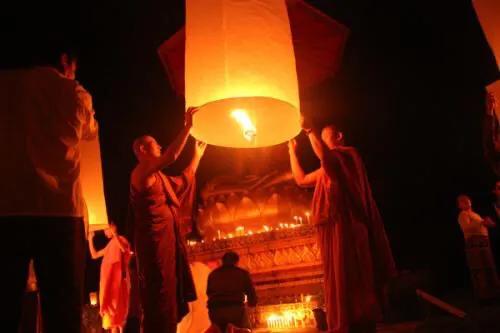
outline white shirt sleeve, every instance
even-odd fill
[[[95,139],[98,133],[98,126],[97,122],[94,117],[95,112],[93,108],[92,97],[84,87],[77,83],[75,90],[77,98],[77,112],[78,116],[81,121],[82,125],[82,140],[91,140]]]

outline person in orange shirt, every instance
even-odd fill
[[[109,228],[104,230],[104,234],[110,240],[104,249],[96,251],[94,245],[94,232],[90,231],[89,244],[89,248],[92,259],[102,258],[99,288],[99,299],[100,311],[102,318],[102,327],[107,330],[111,330],[111,333],[122,333],[127,319],[130,291],[130,281],[129,266],[130,258],[132,254],[129,243],[125,237],[118,235],[115,223],[110,223]]]

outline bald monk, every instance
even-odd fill
[[[343,134],[333,125],[325,126],[321,132],[314,130],[302,119],[303,128],[309,139],[315,153],[321,162],[321,167],[307,175],[300,166],[296,151],[296,140],[289,141],[289,150],[292,172],[298,186],[315,186],[312,207],[312,217],[318,231],[318,240],[321,252],[325,276],[325,300],[329,332],[340,333],[367,332],[374,333],[376,321],[381,312],[382,289],[388,280],[396,274],[396,270],[391,251],[375,201],[373,200],[364,165],[356,149],[342,145]]]
[[[175,333],[177,324],[188,311],[187,303],[196,299],[195,289],[187,258],[185,246],[179,231],[180,214],[184,205],[192,203],[194,187],[194,175],[206,147],[204,143],[196,142],[193,159],[180,176],[175,177],[164,174],[161,170],[175,161],[185,146],[192,124],[192,117],[196,109],[190,107],[185,115],[185,125],[175,140],[164,151],[152,136],[143,136],[134,141],[133,150],[138,162],[131,175],[130,197],[134,218],[134,234],[138,268],[141,299],[143,310],[143,333]]]

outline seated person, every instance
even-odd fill
[[[240,328],[250,328],[245,305],[245,295],[247,299],[248,306],[255,307],[257,303],[257,299],[254,287],[249,272],[237,266],[239,259],[238,254],[230,251],[225,253],[222,258],[222,265],[218,268],[211,272],[208,278],[207,289],[209,317],[213,325],[217,326],[224,333],[230,324]]]

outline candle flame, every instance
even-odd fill
[[[255,138],[256,134],[256,128],[245,110],[241,109],[236,109],[231,112],[231,117],[235,119],[237,123],[242,127],[243,133],[244,136],[247,141],[251,141]]]

